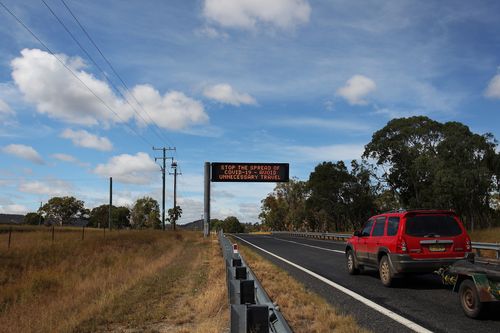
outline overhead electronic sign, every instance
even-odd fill
[[[227,162],[211,162],[211,181],[214,182],[289,182],[289,163],[249,163]]]

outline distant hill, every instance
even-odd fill
[[[201,219],[182,225],[177,225],[180,229],[189,230],[196,230],[200,231],[203,230],[203,225],[204,221]]]
[[[24,222],[24,215],[10,214],[0,214],[0,224],[23,224]],[[85,226],[88,224],[88,220],[79,218],[71,218],[69,223],[64,225],[77,226]],[[49,220],[49,221],[44,222],[47,224],[58,224]]]
[[[0,224],[19,224],[23,223],[24,219],[24,215],[10,214],[0,214]]]

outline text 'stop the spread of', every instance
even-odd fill
[[[211,163],[211,181],[216,182],[285,182],[289,181],[289,164],[285,163]]]

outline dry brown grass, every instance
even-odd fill
[[[17,233],[13,234],[12,247],[7,251],[6,234],[0,234],[0,332],[178,332],[190,332],[200,330],[206,332],[222,332],[228,325],[228,311],[225,284],[219,281],[223,275],[223,262],[216,243],[204,240],[199,233],[184,232],[180,233],[151,231],[115,231],[107,234],[104,241],[102,231],[86,231],[85,240],[81,241],[81,230],[66,229],[56,234],[56,241],[53,245],[48,230]]]
[[[500,227],[495,227],[497,228],[493,228],[478,230],[470,233],[470,234],[472,241],[479,242],[483,242],[500,243]]]
[[[496,243],[500,243],[500,226],[495,228],[491,228],[479,230],[473,231],[475,232],[470,232],[470,236],[473,242],[483,242]],[[496,252],[489,250],[481,250],[479,253],[480,256],[491,258],[496,258]],[[477,249],[475,253],[478,253]]]
[[[245,246],[240,246],[240,251],[251,268],[272,300],[278,304],[282,312],[292,329],[297,333],[304,332],[316,333],[329,332],[368,332],[367,330],[360,328],[352,317],[341,313],[323,298],[307,290],[305,286],[291,277],[288,273],[271,263]]]

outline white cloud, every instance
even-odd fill
[[[113,197],[113,205],[117,206],[132,207],[135,201],[130,197],[129,196],[125,196],[122,194],[119,193]]]
[[[6,153],[16,156],[20,158],[25,159],[37,164],[44,164],[44,162],[42,158],[36,150],[30,146],[28,146],[20,144],[10,144],[10,145],[3,147],[2,150],[5,154]]]
[[[194,192],[203,193],[204,189],[204,176],[203,174],[195,173],[182,173],[182,176],[178,178],[179,189],[180,188],[181,188],[186,192]]]
[[[10,116],[14,114],[14,112],[9,106],[6,102],[1,99],[0,100],[0,119],[2,119],[8,116]]]
[[[198,35],[207,36],[205,37],[214,38],[219,38],[226,39],[230,36],[227,33],[223,32],[220,31],[214,28],[209,26],[206,26],[196,31]]]
[[[16,58],[11,62],[13,79],[27,101],[35,104],[38,112],[67,123],[91,126],[100,124],[106,126],[113,123],[122,123],[134,119],[142,125],[151,123],[150,116],[160,127],[177,130],[186,128],[193,124],[200,124],[208,121],[208,116],[205,112],[202,104],[178,91],[171,91],[162,96],[157,90],[148,85],[137,85],[131,90],[141,106],[131,107],[133,99],[129,99],[131,105],[117,96],[106,82],[98,79],[84,70],[85,64],[81,58],[77,57],[72,58],[62,54],[57,55],[76,75],[79,80],[74,77],[55,57],[48,53],[37,49],[23,49],[20,57]],[[84,82],[95,94],[89,91],[80,81]],[[150,117],[143,115],[137,116],[145,110]],[[105,104],[95,97],[96,94]]]
[[[29,210],[26,206],[17,204],[12,204],[10,205],[0,206],[0,213],[7,214],[11,214],[22,215],[26,214]]]
[[[346,82],[346,85],[340,88],[336,91],[337,95],[338,95],[344,98],[352,105],[363,105],[367,104],[367,101],[363,99],[366,95],[376,90],[376,86],[375,82],[371,79],[365,76],[361,75],[355,75]]]
[[[159,174],[159,167],[146,152],[140,152],[135,155],[124,154],[112,157],[107,164],[99,164],[94,170],[95,173],[104,177],[113,177],[114,180],[124,183],[137,184],[150,184],[155,173]]]
[[[203,213],[204,209],[204,205],[203,200],[199,200],[191,198],[178,198],[178,205],[180,205],[183,211],[180,219],[177,224],[184,224],[189,223],[202,218]],[[213,212],[212,214],[211,218],[213,218]]]
[[[163,96],[155,89],[149,85],[138,85],[131,92],[139,102],[143,108],[147,110],[149,117],[143,117],[145,122],[150,123],[152,119],[159,127],[175,130],[179,130],[184,129],[194,124],[202,124],[208,122],[208,116],[205,112],[203,105],[200,102],[188,97],[181,92],[175,91],[170,91]]]
[[[240,106],[241,104],[256,105],[257,103],[253,97],[246,93],[241,93],[232,88],[229,84],[224,83],[211,86],[205,88],[203,92],[204,96],[217,101],[221,103],[230,104],[236,106]]]
[[[281,29],[289,29],[301,24],[308,23],[310,16],[311,8],[307,0],[274,0],[270,1],[256,0],[205,0],[203,11],[203,15],[210,21],[217,23],[222,26],[227,27],[247,29],[251,29],[255,28],[257,24],[261,23],[275,26]]]
[[[364,144],[332,144],[334,145],[322,146],[292,146],[286,147],[287,152],[291,155],[293,154],[295,160],[315,162],[326,161],[334,161],[347,160],[360,159],[364,151]]]
[[[57,153],[56,154],[52,154],[52,157],[56,159],[61,161],[73,163],[77,162],[77,159],[73,156],[67,154]]]
[[[90,164],[81,162],[78,159],[71,155],[60,153],[56,153],[51,155],[54,158],[60,161],[72,163],[82,166],[87,166]]]
[[[25,193],[34,194],[52,196],[61,196],[74,194],[73,193],[74,190],[72,185],[66,181],[60,180],[50,180],[46,181],[39,181],[25,182],[21,183],[18,190]]]
[[[77,146],[94,149],[101,151],[108,151],[112,150],[113,146],[111,142],[105,137],[99,137],[88,132],[83,130],[74,131],[70,129],[67,129],[61,133],[61,137],[72,140],[73,144]]]
[[[248,223],[249,222],[253,223],[259,220],[258,217],[261,212],[261,205],[257,203],[243,203],[239,204],[240,222],[244,223]]]
[[[485,92],[485,96],[489,98],[500,99],[500,74],[496,74],[491,80]]]
[[[120,115],[121,119],[117,117],[108,109],[52,55],[38,49],[23,49],[20,57],[16,58],[11,62],[13,79],[23,94],[26,100],[35,104],[39,113],[46,114],[50,117],[69,123],[85,125],[95,125],[99,123],[120,122],[128,120],[132,114],[131,110],[125,108],[122,101],[116,98],[109,86],[83,70],[85,65],[82,59],[78,57],[71,58],[63,54],[57,55],[77,76],[81,80],[97,94],[103,101]]]

